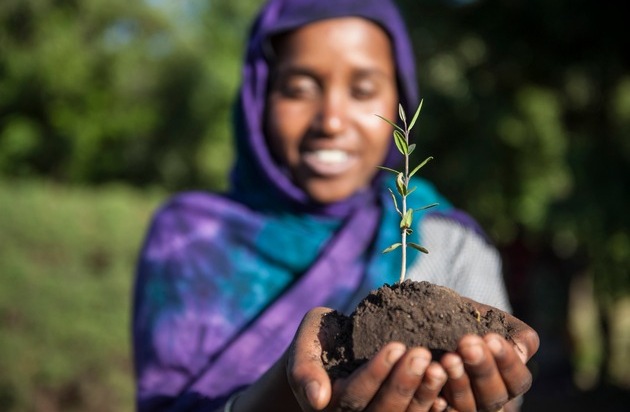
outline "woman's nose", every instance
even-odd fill
[[[347,111],[348,109],[346,99],[338,94],[330,94],[323,96],[318,116],[318,124],[320,131],[323,135],[330,136],[341,133],[347,125]]]

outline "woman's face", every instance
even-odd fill
[[[385,157],[390,145],[391,126],[376,116],[377,114],[391,119],[395,117],[398,96],[392,50],[389,39],[383,30],[375,24],[363,19],[351,17],[327,20],[313,23],[298,29],[283,37],[279,43],[267,103],[266,133],[272,152],[276,159],[288,167],[294,181],[314,200],[321,203],[330,203],[342,200],[368,185]]]

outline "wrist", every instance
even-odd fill
[[[292,412],[300,409],[289,385],[286,372],[287,357],[285,353],[260,378],[244,390],[236,393],[232,395],[226,404],[223,412],[247,412],[251,411],[262,412]]]
[[[237,391],[231,395],[226,403],[223,408],[223,412],[234,412],[234,405],[237,399],[242,393],[244,391]]]

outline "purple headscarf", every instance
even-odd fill
[[[326,205],[314,204],[302,190],[296,186],[272,157],[266,142],[263,129],[266,98],[271,63],[268,56],[269,40],[273,36],[319,20],[352,16],[364,18],[374,22],[384,29],[391,40],[397,75],[399,98],[407,113],[413,112],[418,101],[413,52],[404,22],[392,0],[337,0],[333,2],[324,0],[271,0],[263,7],[251,30],[245,60],[242,85],[236,110],[237,161],[232,173],[232,191],[235,198],[257,209],[266,208],[288,207],[292,211],[303,211],[332,216],[346,216],[359,205],[369,200],[373,193],[358,193],[345,201]],[[393,166],[400,156],[392,143],[385,165]],[[373,189],[379,184],[375,178]],[[268,204],[271,197],[273,205]]]

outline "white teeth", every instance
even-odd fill
[[[332,150],[318,150],[313,152],[313,153],[319,161],[327,163],[341,163],[347,161],[349,157],[348,153],[344,151],[331,149]]]
[[[315,149],[302,153],[302,159],[304,167],[308,168],[314,175],[331,177],[343,174],[356,165],[358,161],[357,156],[350,152],[339,149],[323,149],[319,150]]]

